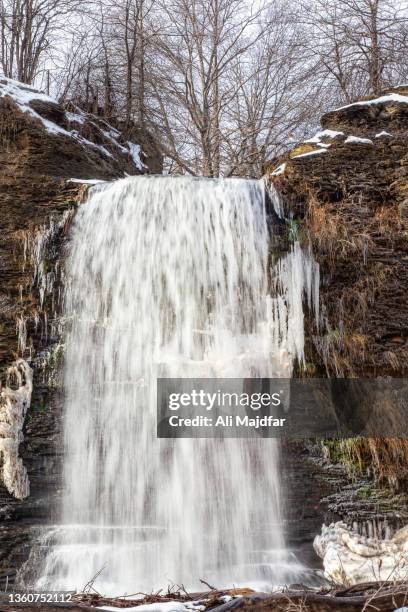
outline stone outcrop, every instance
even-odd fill
[[[83,112],[71,103],[63,107],[52,98],[28,86],[8,79],[0,78],[0,160],[2,179],[2,191],[7,187],[6,178],[14,179],[18,177],[26,183],[28,175],[44,176],[57,178],[98,179],[104,180],[149,172],[160,173],[162,169],[162,159],[150,133],[138,126],[134,126],[128,130],[126,138],[116,125],[108,123],[103,119]]]
[[[310,242],[321,271],[321,318],[319,331],[310,320],[307,353],[308,375],[328,375],[342,377],[405,376],[408,366],[408,201],[408,90],[401,89],[375,99],[356,103],[325,114],[321,121],[323,130],[296,147],[284,157],[271,163],[267,169],[270,177],[297,219],[300,237]]]

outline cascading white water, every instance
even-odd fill
[[[142,177],[126,179],[95,189],[75,217],[66,272],[65,316],[70,322],[66,343],[65,380],[66,398],[65,421],[66,443],[65,489],[61,527],[55,531],[39,585],[60,588],[81,588],[102,567],[97,583],[98,591],[117,595],[166,587],[171,582],[200,589],[200,578],[221,586],[259,581],[273,585],[292,579],[282,536],[277,442],[271,439],[156,439],[156,377],[290,377],[294,357],[302,358],[303,344],[302,293],[311,293],[313,266],[298,245],[278,264],[268,271],[268,243],[263,182],[235,179],[198,179],[183,177]],[[268,294],[268,286],[275,286],[279,295],[272,297]]]

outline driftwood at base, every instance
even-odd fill
[[[180,602],[197,601],[206,606],[206,612],[231,612],[239,609],[242,612],[263,612],[267,611],[276,612],[330,612],[334,611],[347,612],[389,612],[408,604],[408,583],[370,582],[343,589],[335,588],[318,592],[313,590],[289,590],[271,594],[254,592],[249,589],[241,589],[226,591],[215,590],[204,593],[193,593],[181,592],[165,595],[153,594],[137,600],[111,599],[102,598],[94,594],[78,596],[79,605],[91,606],[116,606],[120,609],[153,603],[161,603],[167,601],[176,601]],[[233,598],[227,602],[222,598],[227,594]]]

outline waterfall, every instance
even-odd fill
[[[297,244],[272,268],[269,261],[264,185],[262,181],[141,176],[93,188],[88,201],[79,208],[72,229],[66,269],[65,313],[67,324],[65,367],[65,484],[61,525],[50,535],[50,547],[39,586],[51,585],[55,588],[81,588],[101,569],[96,586],[104,594],[147,592],[174,583],[202,591],[201,578],[219,587],[244,584],[273,585],[293,580],[293,568],[283,538],[280,502],[278,445],[274,439],[156,439],[156,377],[290,377],[294,358],[303,359],[303,295],[313,296],[314,265]]]

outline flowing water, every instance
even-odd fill
[[[65,377],[65,437],[66,445],[65,488],[61,524],[49,537],[49,549],[40,583],[58,588],[82,588],[97,571],[103,569],[96,583],[99,592],[117,594],[156,589],[174,583],[200,589],[200,578],[219,587],[244,583],[281,584],[299,577],[283,542],[280,501],[278,444],[273,439],[156,439],[156,377],[290,377],[294,358],[303,359],[303,295],[312,298],[318,283],[315,267],[297,244],[274,266],[268,265],[268,233],[263,182],[235,179],[200,179],[181,177],[137,177],[94,188],[87,202],[79,208],[73,226],[66,269],[65,317],[69,322],[66,340]]]

